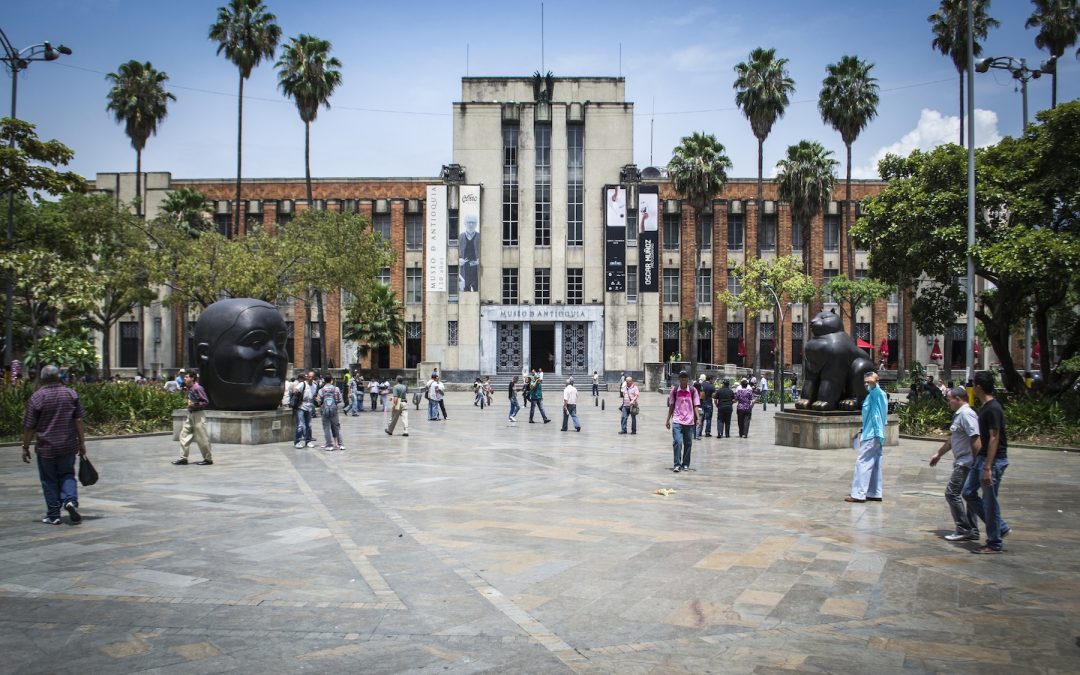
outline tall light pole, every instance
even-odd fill
[[[774,367],[774,373],[775,389],[778,393],[779,399],[780,410],[784,412],[784,402],[785,402],[783,385],[784,359],[784,338],[783,329],[785,319],[781,301],[777,293],[770,284],[766,283],[762,286],[768,290],[773,297],[776,304],[779,328],[778,337],[779,368]]]
[[[967,42],[966,46],[968,83],[967,94],[967,170],[968,188],[967,223],[967,299],[966,308],[967,320],[966,343],[966,381],[970,381],[974,374],[974,348],[975,304],[974,300],[975,284],[975,270],[973,250],[975,245],[975,185],[974,120],[974,0],[967,0]]]
[[[1056,60],[1052,59],[1042,63],[1039,70],[1033,70],[1027,66],[1025,58],[1003,57],[991,57],[980,59],[975,65],[975,71],[981,73],[987,73],[991,68],[1008,71],[1013,78],[1020,81],[1020,89],[1022,97],[1022,112],[1023,126],[1021,132],[1022,136],[1029,122],[1027,87],[1029,81],[1033,79],[1039,79],[1044,72],[1050,73],[1056,66]],[[1029,317],[1025,325],[1024,350],[1024,357],[1025,371],[1029,372],[1032,367],[1031,361],[1032,339],[1032,324]]]
[[[48,41],[38,44],[31,45],[19,50],[14,47],[4,32],[0,28],[0,46],[4,52],[0,58],[4,63],[12,78],[11,91],[11,119],[17,119],[17,85],[19,72],[28,68],[32,61],[52,61],[58,59],[60,55],[70,55],[73,51],[62,44],[54,48]],[[4,349],[4,364],[10,367],[13,357],[13,307],[14,279],[10,274],[6,283]],[[14,190],[8,193],[6,243],[11,249],[14,239]],[[13,137],[9,146],[14,148],[15,142]]]

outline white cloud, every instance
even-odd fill
[[[878,178],[877,164],[887,154],[906,156],[916,149],[926,151],[943,144],[957,142],[959,135],[959,117],[943,115],[935,110],[923,109],[916,127],[904,135],[899,141],[879,149],[867,165],[852,167],[852,178]],[[997,129],[998,117],[995,112],[976,108],[974,113],[975,121],[975,147],[982,147],[995,144],[1002,138]]]
[[[719,54],[708,47],[701,45],[693,45],[675,52],[671,56],[671,62],[676,70],[682,72],[702,72],[714,70],[719,61]]]

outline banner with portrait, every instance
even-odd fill
[[[659,292],[659,253],[658,246],[659,198],[657,186],[642,186],[639,190],[637,216],[638,214],[639,260],[639,292]]]
[[[447,292],[447,189],[445,185],[428,185],[426,195],[425,247],[426,287],[427,292]]]
[[[480,185],[462,185],[460,188],[458,249],[459,253],[459,292],[477,292],[479,288],[480,258]]]
[[[626,190],[620,186],[605,187],[604,196],[605,203],[606,277],[606,292],[625,292],[626,210]]]

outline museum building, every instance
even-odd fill
[[[611,381],[622,373],[642,375],[645,364],[688,358],[694,348],[701,363],[751,366],[758,351],[763,369],[774,368],[781,334],[785,364],[800,364],[802,343],[809,338],[809,307],[785,306],[783,331],[771,310],[755,316],[725,307],[714,297],[723,287],[737,294],[739,281],[727,271],[750,257],[799,256],[808,245],[814,281],[819,285],[847,268],[842,218],[844,183],[838,179],[829,208],[812,223],[810,241],[803,243],[786,203],[778,201],[775,183],[766,180],[763,208],[758,214],[755,179],[732,178],[701,215],[681,201],[662,170],[633,166],[634,103],[626,101],[623,77],[464,77],[460,101],[453,103],[453,161],[432,177],[313,179],[313,203],[307,203],[303,178],[244,179],[241,232],[253,222],[274,229],[308,208],[363,213],[395,252],[394,263],[379,276],[395,290],[404,307],[405,333],[402,344],[357,358],[357,347],[342,338],[342,297],[329,293],[325,301],[326,335],[319,335],[318,318],[297,301],[280,307],[291,333],[287,347],[294,367],[410,368],[435,361],[449,379],[516,373],[529,366],[560,375],[600,373]],[[183,316],[166,305],[160,299],[121,321],[109,350],[121,370],[169,371],[180,366],[196,315]],[[903,330],[905,359],[928,360],[930,347],[913,333],[910,319],[901,320],[895,295],[857,312],[857,336],[873,346],[876,363],[884,342],[891,367],[899,356],[898,337]],[[233,227],[235,179],[177,179],[160,172],[145,174],[143,200],[152,218],[169,190],[195,187],[211,199],[216,227],[226,233]],[[134,173],[99,173],[94,186],[126,204],[134,198]],[[854,202],[880,191],[882,181],[855,181],[851,189]],[[694,346],[685,322],[696,314],[707,321]],[[855,276],[866,274],[868,252],[856,250]],[[717,136],[751,133],[748,126],[717,132]],[[328,363],[319,363],[319,344],[325,338]],[[957,323],[952,336],[961,341],[967,325]],[[308,340],[313,362],[302,363]],[[959,348],[953,362],[963,364]]]

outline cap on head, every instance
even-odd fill
[[[689,373],[685,370],[683,370],[679,372],[678,377],[681,378],[689,378]]]

